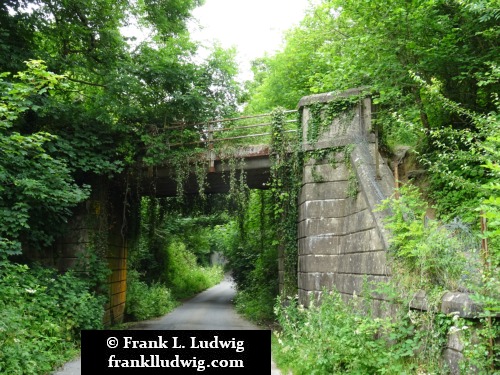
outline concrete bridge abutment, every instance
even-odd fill
[[[372,121],[371,98],[363,95],[361,90],[353,89],[338,95],[332,94],[313,95],[301,99],[299,106],[302,112],[303,149],[305,157],[301,190],[299,199],[298,236],[298,286],[299,302],[306,306],[319,298],[323,290],[336,290],[347,298],[363,294],[363,280],[386,281],[389,275],[386,257],[388,238],[382,224],[383,213],[374,213],[375,206],[391,194],[394,183],[392,173],[376,149]],[[329,102],[349,99],[351,108],[333,119],[314,140],[310,141],[311,107],[323,104],[326,108]]]

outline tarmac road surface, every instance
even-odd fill
[[[262,329],[239,316],[235,311],[232,304],[232,300],[235,294],[233,283],[230,278],[226,277],[221,283],[193,297],[171,312],[162,317],[140,322],[129,328],[133,330],[254,330]],[[53,373],[53,375],[81,375],[81,360],[78,358],[65,364],[63,368]],[[271,375],[277,375],[282,374],[271,360]]]

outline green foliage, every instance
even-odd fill
[[[355,96],[351,96],[346,98],[340,98],[324,103],[318,102],[307,106],[310,112],[310,115],[307,126],[308,130],[306,139],[311,145],[315,145],[319,138],[325,130],[328,130],[334,120],[338,120],[341,134],[346,132],[348,126],[352,118],[353,111],[352,110],[353,106],[359,102],[359,97]]]
[[[399,290],[394,297],[400,302],[404,302],[411,295],[421,290],[425,291],[428,304],[427,311],[421,315],[432,315],[439,307],[443,289],[465,289],[471,293],[471,297],[483,310],[477,314],[478,321],[455,321],[450,333],[460,333],[460,337],[464,344],[464,359],[460,365],[465,374],[473,367],[480,373],[494,373],[498,366],[498,343],[496,339],[500,333],[500,326],[496,317],[500,310],[499,301],[500,300],[498,278],[499,273],[498,250],[498,239],[493,234],[498,224],[495,220],[491,221],[493,232],[486,231],[483,235],[483,247],[479,253],[479,244],[475,235],[468,233],[466,237],[460,236],[460,226],[444,224],[425,218],[427,203],[423,201],[416,187],[408,186],[401,189],[401,196],[397,199],[391,199],[384,202],[379,209],[391,210],[387,220],[387,228],[391,230],[391,254],[394,261],[391,265],[393,282]],[[490,208],[491,217],[493,219],[495,210]],[[481,208],[489,209],[488,203]]]
[[[294,295],[297,287],[297,230],[296,219],[298,215],[298,202],[301,180],[303,161],[300,142],[291,142],[282,135],[284,128],[284,117],[282,108],[276,108],[273,112],[272,132],[274,136],[271,143],[272,157],[271,177],[272,213],[279,246],[279,255],[283,260],[284,283],[282,293],[286,295]],[[299,135],[301,131],[301,121],[297,121]]]
[[[144,320],[163,315],[174,309],[177,304],[169,289],[160,283],[153,283],[149,285],[145,282],[140,280],[138,272],[134,270],[129,270],[127,277],[127,289],[126,312],[128,319],[139,321]]]
[[[277,262],[277,250],[275,241],[270,243],[268,239],[263,239],[261,234],[261,240],[265,247],[261,249],[256,260],[252,263],[252,268],[247,277],[246,284],[238,284],[238,293],[235,299],[236,310],[241,313],[251,320],[260,324],[269,324],[275,320],[273,309],[273,302],[278,292],[278,280],[277,275],[278,271]],[[264,235],[270,236],[269,230],[264,230]]]
[[[12,263],[6,260],[0,260],[0,306],[2,313],[0,320],[0,348],[0,372],[11,374],[37,374],[49,372],[75,354],[79,345],[81,329],[102,329],[102,317],[104,313],[104,299],[91,292],[89,284],[70,271],[60,276],[53,270]]]
[[[171,290],[173,294],[177,299],[181,299],[189,297],[210,287],[221,281],[223,276],[222,268],[216,266],[204,268],[197,265],[196,256],[187,250],[185,244],[181,242],[172,242],[166,250],[167,258],[167,266],[163,277],[163,281]]]
[[[230,270],[237,287],[237,295],[235,299],[236,310],[257,323],[268,323],[274,321],[272,308],[274,299],[278,293],[277,264],[277,243],[275,229],[275,224],[272,217],[273,213],[272,197],[269,191],[254,191],[250,192],[248,203],[243,211],[239,216],[240,224],[235,220],[218,228],[217,234],[223,241],[220,247],[224,252],[224,256],[227,260],[226,268]]]
[[[416,187],[409,185],[399,189],[399,198],[391,198],[383,201],[378,210],[389,210],[390,214],[386,219],[386,228],[391,231],[391,246],[390,253],[396,262],[400,262],[402,267],[415,277],[412,286],[426,288],[439,286],[453,290],[457,290],[460,280],[466,276],[466,249],[464,243],[442,224],[435,220],[427,219],[426,212],[428,207]],[[472,256],[469,261],[473,260]]]
[[[281,105],[290,108],[298,103],[301,96],[324,92],[334,92],[356,87],[370,86],[374,105],[374,123],[382,142],[382,149],[389,152],[401,144],[413,146],[420,152],[421,160],[429,170],[429,195],[435,202],[440,216],[447,221],[459,215],[468,222],[473,220],[473,210],[478,204],[478,186],[488,181],[489,173],[481,168],[482,153],[477,151],[477,142],[487,136],[465,112],[472,111],[486,118],[495,108],[494,94],[499,92],[498,69],[500,52],[497,1],[412,1],[388,0],[373,2],[322,0],[311,7],[300,24],[288,32],[282,50],[255,62],[256,83],[251,89],[247,112],[257,112]],[[321,127],[321,117],[313,116],[309,138],[313,141]],[[423,87],[422,82],[433,85],[438,82],[442,100],[438,98]],[[457,112],[448,103],[455,103],[463,109]]]
[[[129,253],[129,263],[127,298],[127,313],[130,319],[141,320],[164,314],[174,308],[178,301],[191,296],[219,283],[223,277],[222,267],[209,265],[210,254],[218,250],[211,235],[212,228],[226,220],[223,215],[200,215],[200,211],[183,215],[175,207],[179,203],[177,199],[165,199],[149,198],[142,201],[140,238]]]
[[[440,315],[429,321],[422,318],[418,312],[402,310],[395,318],[374,318],[369,314],[372,301],[355,298],[347,302],[336,292],[324,291],[321,304],[305,308],[297,303],[296,298],[278,299],[275,308],[277,318],[280,325],[280,331],[276,332],[273,347],[274,358],[280,368],[291,371],[295,374],[383,374],[446,373],[446,369],[441,367],[437,360],[445,342],[447,332],[451,319]]]
[[[500,158],[500,123],[498,115],[500,107],[500,102],[496,96],[497,113],[491,113],[486,116],[476,117],[476,121],[483,121],[489,134],[481,144],[481,148],[485,155],[483,167],[492,174],[493,178],[482,186],[485,198],[479,208],[487,224],[482,236],[483,243],[482,250],[483,269],[481,286],[475,289],[474,299],[483,307],[483,311],[480,315],[481,319],[481,328],[477,333],[479,340],[475,337],[470,337],[470,343],[466,349],[468,353],[468,363],[479,368],[494,369],[500,368],[500,360],[497,355],[500,351],[498,339],[500,335],[500,324],[498,317],[500,310],[500,186],[498,182],[500,177],[500,169],[497,162]]]
[[[38,248],[52,244],[56,231],[49,226],[60,227],[70,215],[70,209],[87,197],[88,189],[75,184],[65,160],[51,156],[47,150],[49,143],[58,137],[45,132],[38,132],[27,136],[13,130],[14,122],[25,112],[38,109],[34,102],[34,97],[52,93],[63,77],[46,71],[46,66],[39,61],[30,61],[27,70],[16,75],[17,80],[8,82],[0,80],[1,97],[0,108],[0,224],[0,253],[9,255],[21,253],[21,236],[31,247]]]

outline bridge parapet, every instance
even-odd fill
[[[335,147],[369,140],[373,141],[374,137],[372,125],[372,112],[371,99],[366,92],[366,88],[357,88],[338,93],[327,93],[308,96],[304,97],[300,100],[298,105],[302,113],[302,132],[303,148],[305,151]],[[319,115],[322,119],[314,119],[314,117]]]

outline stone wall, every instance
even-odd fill
[[[392,174],[381,157],[378,158],[380,179],[376,177],[375,162],[376,158],[371,125],[371,98],[360,98],[359,103],[352,108],[353,113],[348,113],[333,120],[332,125],[323,132],[314,144],[304,143],[303,148],[305,152],[321,149],[332,149],[336,161],[311,159],[305,162],[299,205],[298,234],[298,280],[299,302],[307,306],[312,299],[317,299],[324,288],[328,290],[335,289],[346,297],[363,294],[363,280],[374,281],[382,281],[387,279],[389,272],[386,262],[386,254],[388,238],[382,224],[383,214],[374,213],[375,205],[390,194],[394,185]],[[310,115],[308,105],[319,102],[325,103],[340,97],[360,95],[361,90],[350,90],[339,95],[327,94],[310,96],[301,100],[303,139],[308,139],[307,135]],[[345,152],[341,147],[349,147],[349,157],[346,161]]]
[[[105,260],[110,272],[108,279],[108,301],[105,306],[104,325],[110,325],[122,322],[125,308],[126,290],[126,275],[127,241],[122,235],[123,196],[121,187],[113,184],[105,178],[92,179],[92,193],[90,198],[76,208],[69,222],[66,234],[57,241],[55,250],[52,254],[52,263],[62,272],[70,268],[74,268],[87,273],[85,263],[89,253],[93,252],[100,258]]]
[[[386,281],[390,278],[390,268],[387,263],[386,254],[389,246],[390,234],[384,227],[383,218],[391,213],[374,210],[380,202],[392,195],[395,185],[394,174],[378,152],[371,124],[372,112],[370,98],[361,98],[350,115],[336,118],[314,144],[304,142],[303,151],[309,151],[330,149],[337,150],[334,161],[309,159],[304,166],[301,192],[299,200],[298,239],[298,282],[299,302],[306,306],[319,299],[323,290],[337,290],[346,299],[362,295],[368,289],[364,289],[363,282]],[[441,312],[445,314],[457,314],[461,317],[470,319],[471,325],[477,325],[477,315],[481,308],[473,302],[468,293],[445,293],[442,300]],[[307,139],[310,111],[308,106],[315,103],[326,103],[340,97],[359,96],[362,90],[354,89],[335,95],[330,93],[304,97],[299,103],[302,113],[303,139]],[[462,351],[464,347],[461,341],[460,332],[453,332],[449,334],[447,346],[443,351],[442,361],[448,365],[451,374],[460,374],[459,361],[463,358]],[[427,299],[423,292],[415,295],[409,309],[427,311]],[[384,297],[373,293],[373,313],[380,316],[391,312],[380,308]],[[347,161],[344,152],[340,151],[343,146],[350,146],[351,152]],[[352,183],[357,185],[357,191],[353,194]]]

